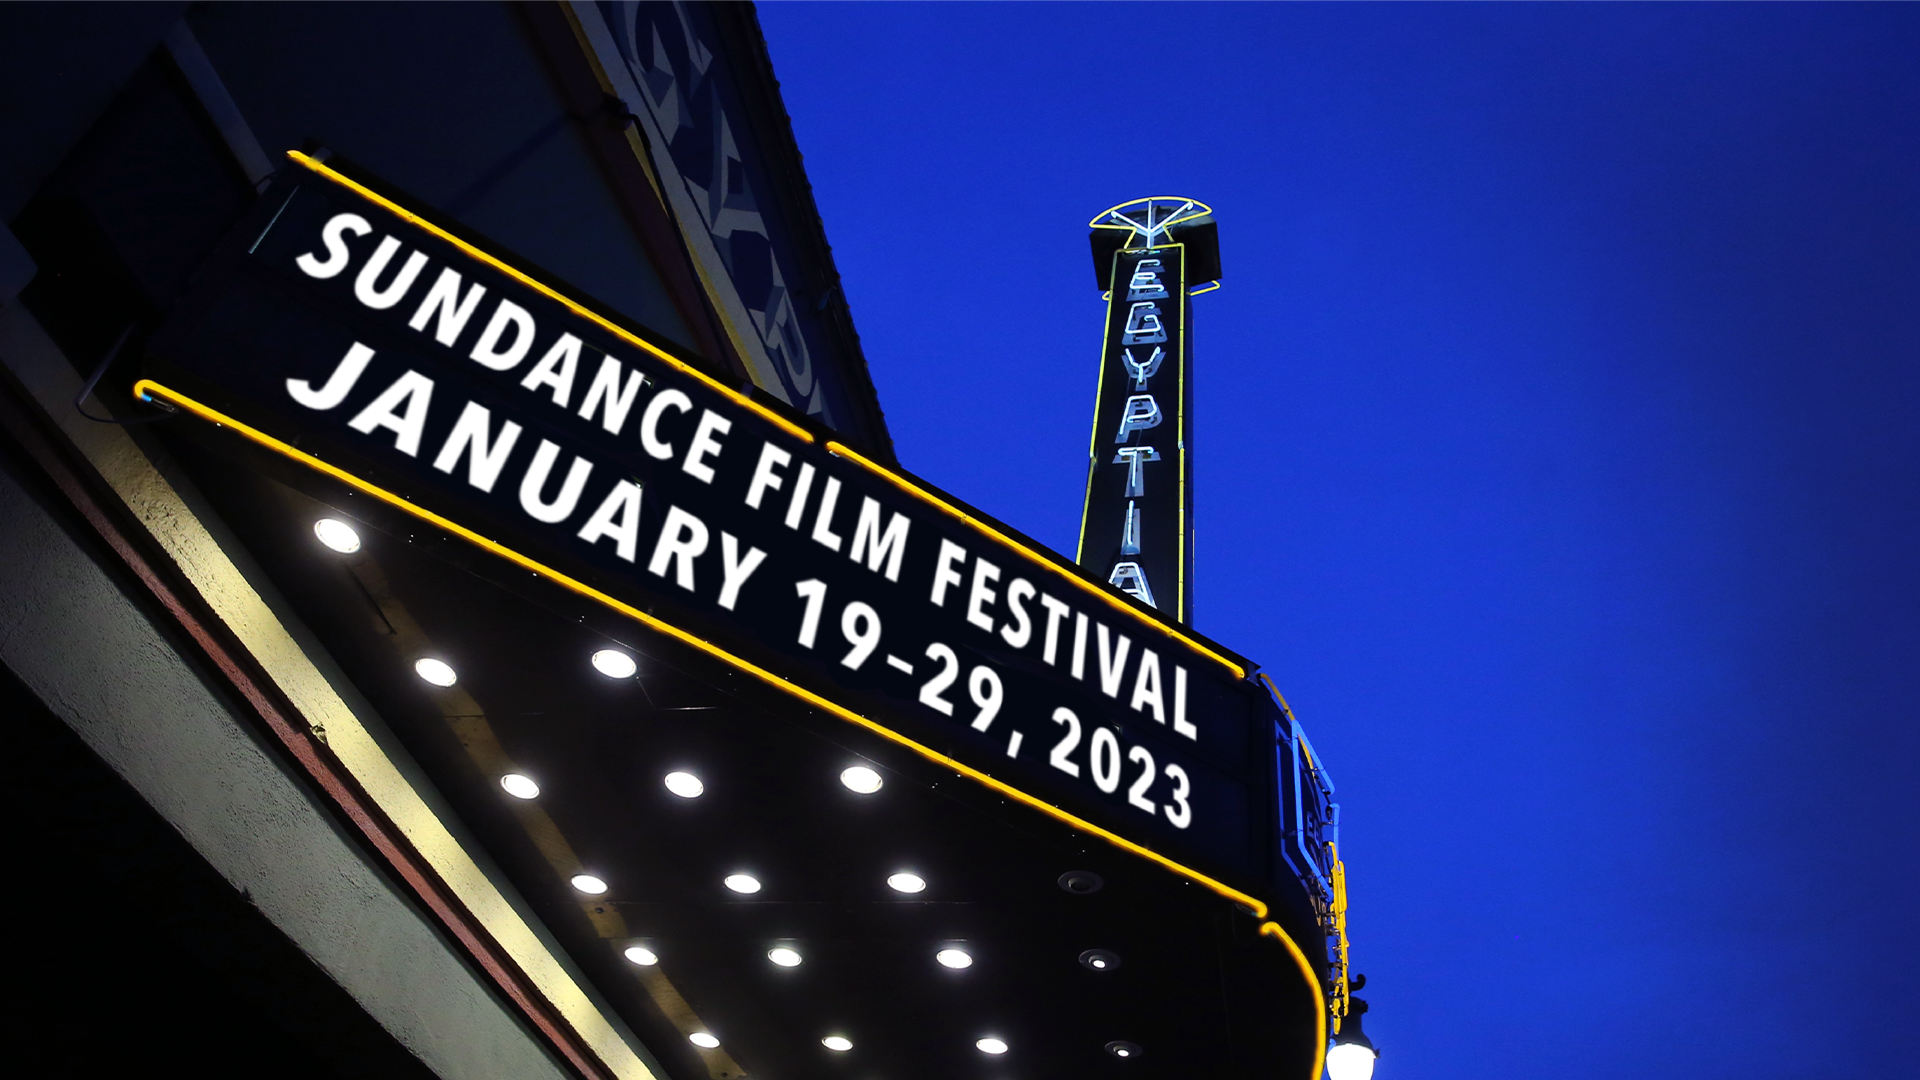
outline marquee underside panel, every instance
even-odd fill
[[[1317,1001],[1282,947],[1251,916],[1217,895],[773,690],[702,653],[440,535],[330,479],[247,456],[218,434],[211,440],[169,438],[172,449],[291,606],[500,871],[673,1080],[785,1077],[1173,1076],[1199,1072],[1292,1078],[1312,1068]],[[343,556],[317,541],[313,523],[325,517],[349,523],[362,547]],[[451,688],[426,683],[413,667],[422,657],[444,660],[458,677]],[[883,780],[878,792],[854,793],[839,778],[850,766],[871,767]],[[634,658],[634,675],[610,679],[591,660],[602,649]],[[510,773],[534,779],[540,795],[517,800],[500,783]],[[698,777],[702,793],[684,799],[665,785],[675,771]],[[887,879],[904,871],[927,882],[921,893],[896,892]],[[569,884],[580,873],[602,879],[608,891],[589,897]],[[1061,881],[1074,872],[1097,877],[1097,892],[1071,892]],[[755,877],[761,891],[743,896],[724,884],[735,873]],[[936,959],[944,949],[965,951],[972,964],[952,969]],[[979,1039],[1004,1040],[1005,1056],[980,1052]],[[781,947],[801,957],[791,968],[768,959]],[[835,1052],[821,1042],[838,1034],[854,1048]],[[700,1032],[721,1040],[714,1050],[690,1042]]]

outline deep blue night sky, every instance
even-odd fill
[[[1368,974],[1381,1079],[1908,1076],[1920,888],[1920,7],[1831,5],[1201,6],[771,5],[760,16],[903,464],[1062,551],[1073,550],[1102,321],[1083,224],[1106,205],[1153,193],[1203,198],[1220,218],[1226,287],[1196,300],[1198,628],[1264,664],[1289,698],[1341,785],[1356,967]]]

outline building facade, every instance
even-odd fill
[[[1332,785],[1256,665],[903,470],[893,450],[750,5],[624,4],[9,6],[0,16],[3,81],[0,264],[0,686],[26,768],[7,798],[47,886],[16,888],[27,982],[44,988],[14,1022],[80,1074],[169,1061],[211,1072],[663,1078],[1315,1074],[1346,989]]]

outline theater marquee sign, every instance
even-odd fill
[[[1265,905],[1218,878],[1252,886],[1264,876],[1272,741],[1237,661],[957,509],[937,494],[715,381],[648,341],[322,163],[296,155],[247,226],[152,344],[138,392],[219,423],[722,658],[820,707],[1190,876],[1265,913]],[[1149,441],[1121,438],[1146,486],[1155,484]],[[1162,264],[1170,288],[1179,289],[1178,264]]]

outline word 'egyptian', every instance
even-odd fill
[[[1168,340],[1167,329],[1157,302],[1171,296],[1160,275],[1165,272],[1161,258],[1143,257],[1134,262],[1125,300],[1129,305],[1121,335],[1121,361],[1132,391],[1123,404],[1113,442],[1119,446],[1111,463],[1126,465],[1124,498],[1128,499],[1121,524],[1120,559],[1114,563],[1108,578],[1109,583],[1149,605],[1157,607],[1149,578],[1136,557],[1142,552],[1140,501],[1147,497],[1145,464],[1163,460],[1155,446],[1133,443],[1134,435],[1160,426],[1166,414],[1150,390],[1150,380],[1159,373],[1167,354],[1161,346]],[[1137,345],[1144,356],[1134,354]]]

